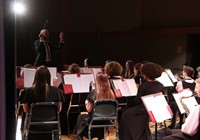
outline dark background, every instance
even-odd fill
[[[106,60],[118,60],[123,66],[127,59],[131,59],[136,62],[140,62],[146,60],[153,61],[171,69],[180,68],[185,61],[195,68],[200,65],[199,56],[196,49],[199,47],[200,33],[200,0],[194,0],[190,1],[186,0],[126,0],[76,0],[58,0],[54,1],[46,0],[40,0],[24,1],[27,7],[27,12],[23,15],[18,15],[15,22],[13,13],[11,11],[11,6],[12,0],[0,0],[1,32],[0,40],[1,50],[1,59],[0,63],[1,69],[0,73],[1,87],[1,139],[11,140],[15,139],[15,128],[16,124],[15,107],[16,94],[15,85],[15,65],[20,66],[29,63],[33,64],[35,59],[34,42],[38,37],[39,32],[43,27],[45,20],[49,20],[48,28],[50,31],[50,40],[54,42],[58,42],[58,35],[61,30],[65,33],[65,47],[62,52],[61,62],[67,64],[75,62],[82,66],[84,58],[89,57],[94,65],[104,65]],[[15,36],[15,29],[17,37]]]
[[[46,20],[48,20],[47,28],[50,30],[50,40],[53,42],[58,42],[58,35],[61,30],[65,33],[65,48],[64,46],[61,56],[63,56],[56,61],[60,65],[59,59],[62,64],[70,64],[74,62],[82,66],[84,58],[89,57],[93,65],[101,65],[103,66],[106,60],[118,60],[123,66],[126,60],[131,59],[135,62],[141,62],[147,60],[156,62],[164,66],[172,69],[180,67],[184,63],[190,63],[194,65],[193,58],[191,61],[191,54],[195,48],[191,42],[194,41],[198,41],[197,37],[200,32],[199,26],[200,22],[200,10],[197,5],[200,5],[200,2],[196,0],[192,1],[181,1],[183,0],[169,1],[165,0],[163,1],[155,0],[151,1],[145,0],[129,0],[125,1],[115,0],[106,1],[106,0],[99,1],[87,0],[83,1],[77,0],[59,0],[50,2],[47,0],[36,0],[25,2],[27,9],[26,14],[17,16],[17,65],[20,66],[28,63],[33,64],[35,59],[34,41],[38,38],[38,35]],[[200,64],[195,60],[196,65]]]

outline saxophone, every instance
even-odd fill
[[[183,101],[183,99],[186,99],[191,97],[193,96],[181,96],[183,97],[179,97],[181,98],[179,99],[181,104],[186,112],[187,116],[189,115],[190,111],[188,107]]]

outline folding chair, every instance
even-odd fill
[[[29,113],[26,114],[26,116],[24,128],[22,138],[23,140],[27,140],[29,135],[29,134],[44,133],[51,133],[52,135],[52,139],[54,139],[55,132],[56,133],[58,133],[59,140],[61,139],[61,131],[59,113],[58,108],[58,104],[54,102],[39,102],[37,103],[32,103],[30,109]]]
[[[104,138],[105,140],[106,128],[111,127],[115,127],[116,129],[116,136],[117,140],[119,139],[118,132],[118,104],[117,100],[98,100],[94,102],[93,112],[92,115],[90,123],[89,121],[88,132],[88,136],[89,140],[91,140],[91,129],[94,128],[104,128]]]

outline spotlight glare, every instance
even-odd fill
[[[16,14],[23,14],[25,10],[25,8],[24,4],[23,4],[19,2],[15,2],[13,6],[13,9]]]

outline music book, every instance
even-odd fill
[[[65,94],[78,93],[84,93],[89,92],[89,90],[90,82],[94,82],[94,78],[93,74],[64,74],[63,77],[64,88],[64,92]]]
[[[182,97],[186,97],[187,98],[183,98],[182,101],[186,106],[187,104],[187,108],[188,108],[190,112],[193,108],[194,110],[194,107],[198,105],[198,104],[194,96],[193,95],[192,91],[188,89],[186,89],[178,93],[173,93],[174,98],[176,102],[181,113],[181,114],[186,113],[186,111],[180,101],[180,100]]]
[[[158,81],[163,84],[164,87],[173,87],[174,85],[166,72],[162,72],[161,76],[155,79]]]
[[[174,84],[175,83],[178,81],[176,77],[174,75],[170,69],[165,69],[165,71],[168,75]]]
[[[156,123],[157,121],[158,123],[168,119],[172,118],[173,114],[170,107],[167,102],[164,96],[161,92],[153,94],[149,95],[143,96],[141,98],[144,104],[147,111],[152,122]]]
[[[111,84],[113,87],[116,97],[120,98],[121,97],[132,96],[136,96],[137,94],[138,87],[137,89],[137,87],[134,79],[111,79],[111,83],[113,84]]]

